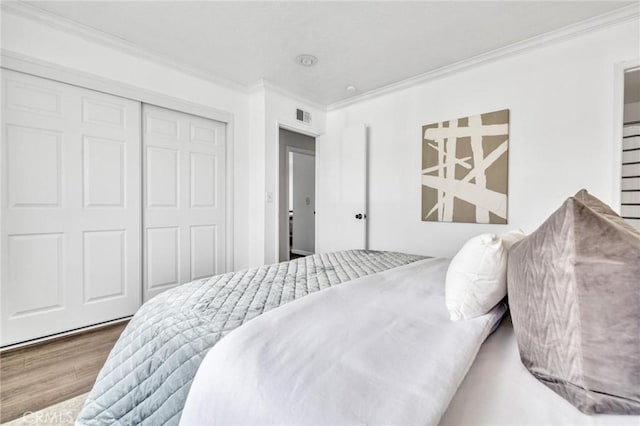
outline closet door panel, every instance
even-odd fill
[[[16,343],[131,315],[140,303],[140,103],[19,73],[3,70],[2,79],[5,96],[2,108],[2,284],[0,290],[2,309],[1,345]]]
[[[84,136],[83,141],[83,204],[85,208],[121,208],[125,207],[126,189],[126,145],[125,141]]]
[[[79,221],[81,246],[80,266],[82,287],[78,301],[80,316],[90,317],[99,322],[133,315],[141,303],[141,113],[141,103],[91,91],[80,89],[79,113],[81,118],[78,138],[82,155],[79,172],[82,184],[78,203],[82,208]]]
[[[11,287],[2,295],[13,301],[9,311],[14,318],[46,312],[48,311],[64,309],[64,251],[64,233],[49,233],[45,234],[9,235],[7,249],[8,263],[8,281],[18,284]],[[34,260],[39,264],[37,268],[33,267]]]
[[[62,191],[61,187],[62,175],[62,146],[63,132],[54,130],[40,129],[28,126],[7,125],[6,130],[7,159],[8,203],[11,208],[26,208],[61,207]]]
[[[199,208],[203,207],[214,208],[216,207],[217,192],[215,187],[216,179],[217,159],[215,155],[200,153],[190,153],[190,208]]]
[[[170,288],[180,284],[180,231],[179,227],[173,226],[149,228],[146,231],[146,257],[148,264],[147,274],[146,278],[148,290],[155,292],[161,292],[162,290]]]
[[[126,236],[126,230],[108,230],[106,231],[88,231],[83,233],[83,261],[84,303],[96,302],[110,298],[126,296],[126,252],[125,248]]]
[[[179,188],[179,151],[175,149],[160,148],[155,146],[146,146],[147,164],[147,178],[146,189],[147,199],[146,208],[178,208]]]
[[[216,225],[199,225],[190,227],[190,255],[191,259],[190,272],[190,278],[193,280],[214,275],[219,269],[217,262],[217,248],[218,242]]]
[[[67,164],[69,132],[67,128],[67,115],[73,115],[73,96],[56,83],[2,70],[2,79],[4,94],[2,109],[2,278],[0,293],[2,308],[1,344],[5,345],[61,331],[66,317],[73,314],[68,294],[75,288],[69,281],[69,242],[74,239],[68,226],[68,195],[63,184],[69,176]]]
[[[144,153],[143,184],[145,240],[143,274],[144,301],[170,288],[189,281],[221,273],[224,265],[225,193],[225,127],[223,123],[149,105],[143,105],[143,143]]]

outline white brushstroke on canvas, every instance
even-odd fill
[[[501,156],[507,151],[507,145],[508,141],[505,141],[488,155],[487,157],[483,159],[477,171],[476,169],[471,170],[466,176],[461,179],[462,182],[468,182],[476,176],[479,169],[480,170],[484,170],[496,161]],[[435,211],[442,207],[442,200],[440,203],[436,203],[432,209],[425,215],[425,219],[429,217]]]
[[[481,116],[473,116],[468,118],[468,125],[471,130],[471,146],[474,164],[479,164],[484,157],[484,152],[482,144],[483,136],[482,130],[483,126]],[[490,223],[489,211],[478,206],[476,206],[476,223]],[[477,187],[486,188],[486,167],[480,168],[476,174],[475,182]]]
[[[439,221],[453,221],[454,198],[468,202],[476,206],[476,223],[490,223],[489,212],[506,220],[507,208],[507,196],[486,188],[486,170],[507,151],[508,141],[503,142],[485,158],[482,143],[483,136],[500,136],[508,134],[508,124],[483,125],[480,116],[469,117],[468,127],[457,127],[458,120],[449,121],[449,127],[444,127],[444,123],[438,123],[437,127],[427,128],[424,132],[424,138],[434,142],[427,145],[431,148],[435,149],[438,155],[438,165],[423,169],[423,175],[422,184],[437,190],[437,200],[432,209],[425,215],[425,219],[437,211]],[[468,157],[461,159],[456,159],[456,145],[458,137],[470,137],[474,167],[461,179],[455,180],[455,169],[458,164],[469,171]],[[437,176],[428,175],[435,171],[439,172]],[[469,182],[475,178],[475,185]]]
[[[457,139],[450,136],[444,139],[446,140],[445,147],[445,159],[447,166],[445,169],[445,178],[448,180],[455,180],[455,170],[456,168],[455,161],[450,161],[450,159],[456,159]],[[444,193],[443,211],[442,220],[448,222],[453,221],[454,205],[454,193],[446,189]],[[455,134],[456,132],[458,121],[456,120],[451,120],[448,127],[449,134]]]
[[[448,138],[453,138],[472,137],[474,131],[477,131],[477,128],[467,127],[456,127],[454,130],[446,127],[440,127],[436,128],[434,127],[425,129],[425,139],[434,140]],[[500,136],[508,134],[508,124],[497,124],[493,125],[483,125],[481,128],[481,136]]]
[[[504,218],[506,217],[507,196],[503,194],[484,188],[480,188],[476,185],[458,180],[441,178],[437,176],[423,175],[422,180],[423,185],[442,190],[446,193],[449,192],[454,193],[456,197],[486,209],[498,216]]]
[[[436,146],[443,146],[443,149],[438,149],[438,164],[444,164],[445,155],[444,146],[444,137],[434,138],[434,142],[436,143]],[[437,190],[437,203],[440,204],[443,200],[443,193],[441,190]],[[442,221],[443,214],[444,208],[438,210],[438,220]],[[444,177],[444,169],[438,169],[438,177]],[[445,124],[443,123],[438,123],[438,129]]]
[[[467,161],[471,159],[471,157],[466,157],[462,159],[456,159],[448,158],[447,163],[440,165],[433,166],[422,170],[422,174],[424,174],[431,173],[440,169],[443,169],[449,165],[449,162],[453,160],[456,164],[468,170],[472,169],[472,167]]]
[[[467,162],[473,157],[455,158],[448,157],[445,163],[436,165],[422,170],[422,174],[430,173],[438,170],[447,166],[449,161],[453,161],[457,164],[468,170],[472,169],[472,165]],[[443,155],[446,155],[445,151],[438,146],[432,143],[428,143],[428,146],[439,152],[439,151],[443,151]]]

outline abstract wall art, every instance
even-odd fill
[[[493,112],[426,125],[422,127],[422,211],[422,221],[455,222],[494,224],[507,224],[509,118],[509,109],[499,111]]]

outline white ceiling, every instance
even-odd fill
[[[351,83],[362,93],[414,76],[623,7],[634,2],[598,1],[542,2],[486,2],[482,1],[456,2],[246,2],[126,1],[120,2],[41,1],[29,3],[52,13],[125,40],[156,54],[227,80],[249,86],[262,79],[318,103],[329,104],[353,95],[345,87]],[[295,57],[303,52],[316,55],[320,61],[314,68],[304,68],[295,63]]]

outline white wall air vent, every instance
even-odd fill
[[[300,109],[296,109],[296,119],[306,124],[311,124],[311,113],[308,112]]]

